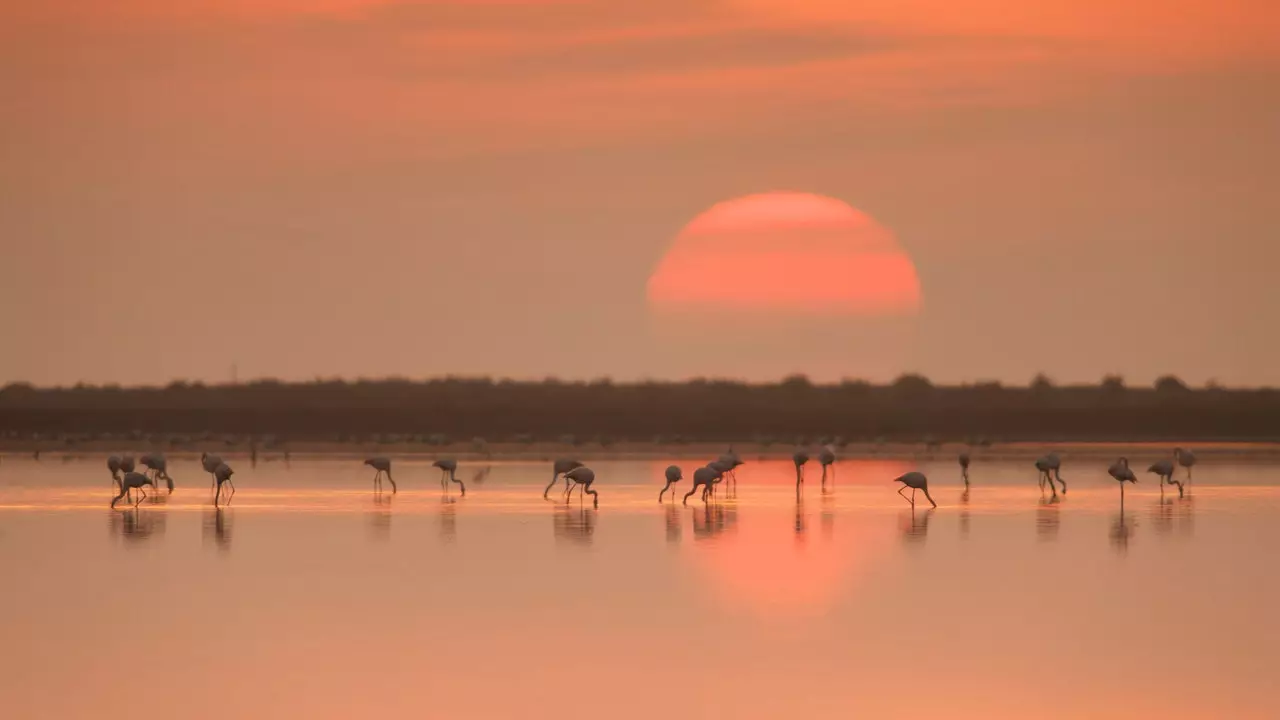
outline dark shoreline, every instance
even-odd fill
[[[871,446],[959,443],[978,447],[1009,442],[1271,442],[1280,440],[1280,392],[1270,389],[1192,389],[1169,377],[1152,388],[1126,388],[1114,377],[1099,385],[1003,387],[995,383],[936,387],[920,376],[905,376],[889,386],[854,382],[819,386],[797,376],[770,385],[711,380],[641,383],[535,381],[527,382],[463,379],[288,383],[269,381],[213,386],[177,383],[165,387],[129,388],[109,387],[40,388],[14,383],[0,390],[0,441],[76,444],[127,439],[174,447],[246,443],[268,448],[311,443],[346,445],[374,444],[432,448],[493,442],[530,449],[535,442],[607,450],[622,443],[681,446],[693,443],[748,443],[766,450],[818,442],[861,443]]]

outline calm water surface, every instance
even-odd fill
[[[1042,496],[1027,463],[975,464],[967,497],[952,463],[923,464],[939,509],[910,511],[888,480],[911,467],[897,462],[847,461],[825,494],[814,466],[798,503],[789,462],[753,462],[741,468],[738,492],[711,506],[656,503],[663,462],[595,462],[601,508],[541,500],[550,464],[464,465],[468,495],[442,494],[429,460],[396,462],[397,496],[371,494],[372,471],[355,461],[235,462],[238,494],[228,510],[210,508],[209,480],[195,460],[171,459],[177,493],[134,510],[109,510],[110,480],[103,461],[5,460],[0,467],[0,690],[6,718],[321,718],[854,717],[1278,717],[1274,670],[1280,662],[1280,570],[1280,466],[1202,464],[1186,499],[1144,477],[1123,505],[1103,465],[1065,462],[1070,493],[1056,502]]]

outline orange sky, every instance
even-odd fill
[[[832,1],[460,2],[101,0],[85,5],[10,3],[1,8],[0,234],[7,260],[0,269],[0,380],[164,382],[174,377],[225,378],[233,361],[248,376],[435,374],[681,376],[715,350],[689,346],[692,359],[649,356],[643,326],[646,279],[682,226],[715,202],[782,188],[820,193],[861,208],[889,228],[915,263],[927,305],[898,353],[909,367],[942,379],[1025,379],[1042,370],[1064,381],[1120,372],[1139,382],[1170,370],[1197,382],[1280,383],[1268,319],[1280,306],[1266,270],[1278,261],[1271,208],[1278,179],[1280,10],[1261,2],[1050,2]],[[746,373],[762,378],[796,370],[831,379],[886,367],[762,352]],[[138,353],[137,334],[164,327],[165,353]],[[1096,351],[1100,335],[1126,339],[1106,354]],[[1056,341],[1028,343],[1028,326]],[[450,353],[436,352],[436,337],[451,336]]]

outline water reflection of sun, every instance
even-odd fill
[[[827,495],[819,487],[817,474],[806,474],[806,488],[799,503],[788,493],[784,503],[763,505],[727,500],[708,509],[691,501],[687,512],[691,517],[696,538],[685,546],[700,577],[708,580],[722,608],[738,608],[763,616],[821,615],[833,607],[875,560],[893,545],[893,524],[839,516],[840,485]],[[890,462],[849,462],[840,464],[837,477],[845,482],[843,493],[853,492],[852,485],[877,480],[885,483],[909,469],[906,464]],[[794,470],[788,461],[746,464],[739,472],[742,482],[739,497],[763,485],[794,483]]]

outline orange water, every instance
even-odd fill
[[[1201,464],[1188,498],[1160,494],[1152,477],[1128,489],[1122,516],[1117,488],[1097,463],[1064,464],[1070,491],[1056,503],[1040,494],[1029,465],[975,463],[966,500],[951,463],[925,464],[938,510],[919,497],[914,514],[887,481],[911,466],[892,462],[844,462],[825,494],[812,466],[799,503],[788,463],[750,463],[741,469],[739,489],[709,506],[656,503],[663,463],[596,463],[600,509],[541,499],[550,463],[460,468],[469,493],[443,495],[428,461],[396,463],[397,494],[372,495],[369,469],[348,461],[236,463],[238,493],[229,509],[211,509],[207,478],[194,462],[171,461],[176,494],[132,510],[109,510],[110,481],[103,462],[6,460],[0,467],[0,693],[6,718],[220,718],[843,717],[1280,717],[1270,682],[1280,655],[1280,580],[1273,553],[1280,548],[1280,466]]]

